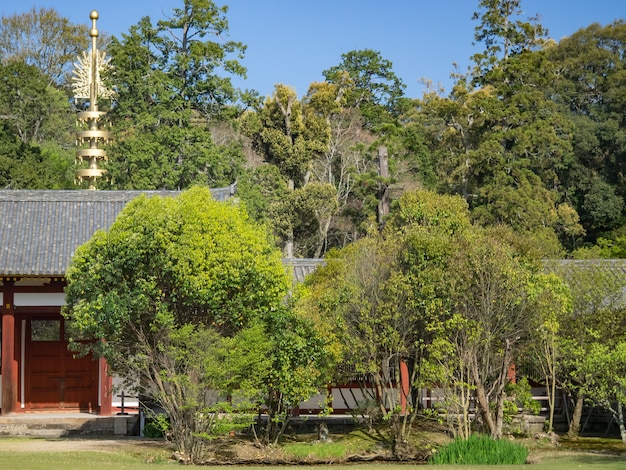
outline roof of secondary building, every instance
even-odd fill
[[[111,226],[117,215],[127,203],[141,194],[168,196],[176,196],[180,191],[127,191],[53,190],[45,191],[23,190],[0,190],[0,276],[44,276],[48,277],[63,276],[76,248],[89,240],[97,230],[106,230]],[[235,193],[235,185],[224,188],[210,189],[216,200],[226,200]]]
[[[306,276],[313,272],[319,266],[325,263],[324,259],[314,258],[284,258],[282,263],[291,270],[294,282],[303,282]]]

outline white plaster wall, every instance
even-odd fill
[[[112,391],[113,389],[112,406],[115,407],[121,407],[121,397],[118,395],[121,395],[123,387],[122,386],[123,379],[119,376],[113,373],[112,380]],[[137,392],[124,390],[124,394],[126,395],[124,399],[124,405],[127,407],[138,407],[139,403],[135,393]]]
[[[446,397],[446,390],[442,388],[432,388],[434,389],[424,390],[421,397],[421,403],[424,408],[435,408],[439,402],[445,401]]]
[[[61,292],[59,293],[14,293],[14,306],[31,306],[35,307],[42,306],[62,306],[66,304],[65,299],[65,294]]]
[[[372,398],[365,395],[361,389],[357,388],[337,387],[332,388],[332,407],[338,409],[354,409],[367,400]],[[343,391],[343,397],[341,396]]]
[[[323,409],[325,405],[326,394],[320,393],[313,396],[307,400],[300,403],[299,408],[303,410],[314,409]]]

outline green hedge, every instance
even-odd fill
[[[457,439],[452,443],[441,448],[437,453],[433,454],[430,460],[431,464],[463,464],[486,465],[515,464],[525,464],[528,454],[528,449],[522,445],[516,443],[505,439],[500,439],[496,440],[484,435],[473,435],[466,439]]]

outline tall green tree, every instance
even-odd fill
[[[71,173],[73,157],[68,157],[66,151],[53,145],[42,147],[22,142],[14,133],[7,123],[0,123],[0,188],[5,189],[66,189],[72,186],[73,177]]]
[[[88,347],[108,355],[112,364],[122,366],[132,353],[134,330],[139,329],[150,337],[149,325],[153,322],[168,319],[176,324],[213,324],[221,332],[228,335],[249,324],[252,320],[279,308],[287,292],[289,283],[282,266],[279,253],[272,248],[262,227],[251,224],[243,211],[231,203],[220,203],[213,200],[208,189],[196,187],[176,197],[140,197],[128,204],[108,232],[99,232],[74,255],[68,275],[68,313],[74,325],[92,337],[106,339],[107,343],[93,343]],[[80,272],[93,272],[91,279],[81,278]],[[132,322],[136,327],[126,329]]]
[[[516,254],[511,246],[486,232],[477,231],[462,240],[451,259],[449,273],[451,299],[454,311],[465,321],[460,324],[467,334],[455,336],[460,339],[456,344],[458,354],[466,354],[471,382],[475,388],[477,409],[487,432],[494,438],[502,437],[507,386],[510,380],[509,369],[531,338],[534,331],[533,317],[536,313],[536,306],[529,291],[534,275],[532,266]]]
[[[206,118],[210,118],[222,112],[224,106],[233,102],[237,95],[229,76],[244,76],[246,70],[239,62],[245,51],[245,47],[242,43],[230,40],[224,40],[228,33],[227,6],[219,7],[211,0],[183,0],[182,8],[174,8],[171,17],[159,21],[151,39],[161,61],[162,69],[168,73],[170,80],[170,90],[174,92],[176,107],[182,110],[189,107],[200,113]]]
[[[349,105],[348,101],[353,85],[346,72],[341,72],[346,80],[341,80],[337,83],[324,82],[311,84],[305,100],[316,108],[318,113],[325,118],[330,129],[329,143],[326,151],[314,158],[311,165],[311,181],[324,185],[331,185],[335,190],[336,213],[321,224],[320,236],[324,237],[324,248],[342,247],[361,236],[365,231],[365,227],[371,218],[375,217],[377,201],[373,202],[380,185],[377,179],[377,163],[373,147],[374,137],[370,132],[364,129],[364,119],[359,110]]]
[[[587,234],[586,241],[593,242],[611,230],[623,224],[623,201],[626,196],[622,179],[625,146],[624,133],[625,123],[623,113],[625,108],[624,53],[626,46],[626,24],[621,20],[605,26],[593,24],[574,33],[547,50],[548,58],[559,71],[547,89],[550,95],[566,112],[570,113],[574,128],[571,134],[574,161],[561,178],[563,190],[568,196],[569,202],[579,213]]]
[[[4,17],[0,21],[0,59],[4,64],[16,60],[37,67],[49,80],[49,84],[66,85],[71,73],[72,65],[78,55],[88,47],[89,41],[88,29],[86,25],[74,25],[68,19],[63,17],[54,9],[38,8],[33,8],[27,12]]]
[[[463,196],[470,206],[474,220],[485,225],[508,224],[521,233],[540,233],[555,240],[570,241],[584,234],[577,212],[564,200],[558,189],[559,176],[569,157],[568,130],[573,129],[562,117],[555,105],[542,96],[524,96],[524,91],[505,99],[493,85],[470,92],[464,83],[456,85],[450,99],[428,94],[420,104],[420,113],[412,116],[425,127],[424,142],[434,157],[438,190]]]
[[[474,19],[479,21],[474,38],[485,45],[485,50],[473,57],[476,66],[469,77],[459,76],[450,96],[445,98],[432,91],[411,105],[417,109],[407,115],[425,130],[421,135],[433,158],[438,181],[436,186],[441,191],[462,195],[469,203],[474,220],[484,225],[508,224],[518,232],[552,239],[551,246],[558,240],[570,246],[583,236],[585,231],[577,211],[580,206],[572,201],[564,184],[568,180],[571,169],[575,164],[571,137],[574,127],[571,117],[548,93],[558,74],[558,69],[546,53],[543,27],[533,21],[526,22],[514,19],[521,14],[520,1],[481,1]]]
[[[363,413],[367,415],[371,423],[393,446],[394,453],[401,456],[405,450],[403,444],[410,432],[410,424],[414,411],[410,406],[411,389],[408,394],[403,388],[394,394],[387,391],[410,378],[400,376],[401,364],[414,358],[417,329],[413,326],[418,317],[410,313],[402,306],[407,297],[399,272],[395,274],[393,268],[398,246],[382,237],[370,236],[358,240],[337,253],[330,254],[326,257],[327,265],[315,273],[309,288],[320,297],[314,299],[316,311],[320,317],[334,320],[345,352],[343,367],[344,375],[336,377],[338,381],[351,381],[360,376],[362,390],[368,390],[364,395],[371,403],[360,403]]]
[[[326,266],[319,268],[306,283],[309,290],[308,307],[328,324],[336,325],[336,334],[344,355],[343,373],[336,376],[337,381],[354,380],[354,374],[362,378],[362,388],[370,391],[368,396],[372,402],[363,404],[371,421],[391,443],[396,455],[404,455],[406,440],[411,431],[411,423],[417,411],[417,390],[426,380],[422,373],[432,337],[446,320],[448,312],[446,301],[444,275],[445,260],[453,246],[453,235],[469,226],[467,207],[461,198],[425,192],[405,193],[382,234],[372,233],[340,250],[328,253]],[[387,393],[401,383],[405,385],[396,393]]]
[[[560,388],[565,391],[571,402],[573,409],[568,431],[569,437],[576,438],[580,433],[583,408],[590,398],[593,384],[598,380],[605,380],[596,377],[594,371],[601,372],[587,361],[591,358],[589,352],[598,344],[615,344],[624,335],[622,299],[623,280],[619,270],[615,270],[611,261],[605,260],[572,260],[567,262],[562,261],[544,262],[545,270],[556,274],[566,283],[571,293],[572,308],[561,317],[560,324],[568,327],[559,328],[557,336],[557,345],[561,352],[557,373],[557,378]]]
[[[319,101],[311,100],[300,101],[297,96],[295,90],[279,83],[275,88],[273,95],[267,99],[261,108],[244,114],[241,121],[244,131],[252,140],[253,146],[266,162],[276,166],[288,191],[280,201],[274,201],[274,205],[280,206],[276,212],[282,215],[274,222],[274,226],[283,243],[285,255],[291,258],[297,250],[296,230],[307,223],[307,219],[300,219],[300,215],[317,213],[320,217],[316,222],[315,231],[324,221],[322,214],[332,213],[334,204],[327,205],[327,200],[316,198],[321,204],[314,208],[305,208],[303,195],[311,177],[311,168],[313,159],[320,156],[328,149],[330,129]],[[317,188],[324,192],[323,186]]]
[[[529,350],[532,361],[538,363],[542,372],[548,399],[548,419],[545,426],[547,432],[554,432],[554,420],[556,407],[557,387],[557,382],[560,378],[559,364],[562,358],[562,353],[560,341],[561,328],[566,327],[564,319],[571,314],[572,306],[571,293],[566,283],[555,274],[551,273],[543,276],[539,275],[531,282],[530,295],[536,302],[538,314],[533,317],[533,326],[535,333],[530,342]]]
[[[377,128],[386,123],[398,113],[398,104],[404,93],[405,86],[401,79],[396,76],[392,69],[392,62],[383,58],[380,52],[368,49],[347,52],[341,56],[341,63],[324,71],[323,74],[326,80],[343,88],[346,94],[346,107],[358,109],[364,118],[364,126]]]
[[[618,425],[622,442],[626,444],[626,421],[624,411],[626,403],[626,382],[620,372],[626,368],[626,343],[623,338],[609,344],[595,343],[589,350],[582,367],[586,377],[590,379],[590,402],[609,412]]]
[[[405,162],[411,162],[411,152],[398,143],[397,135],[403,133],[398,120],[406,100],[403,96],[405,85],[393,71],[392,62],[382,56],[378,51],[363,49],[342,54],[340,63],[324,71],[326,95],[334,96],[333,104],[340,107],[327,115],[331,129],[330,149],[322,159],[318,159],[314,166],[315,174],[319,179],[336,186],[339,204],[339,212],[334,222],[334,245],[341,246],[363,235],[373,223],[382,225],[382,213],[378,213],[378,206],[382,197],[389,198],[389,187],[396,182],[399,173],[407,174]],[[377,151],[383,146],[387,147],[388,175],[381,178]]]
[[[68,270],[67,305],[64,311],[73,332],[71,342],[82,352],[91,351],[106,358],[114,371],[124,377],[135,379],[141,393],[152,394],[165,409],[170,418],[177,446],[187,459],[197,455],[193,449],[209,430],[206,420],[222,409],[214,410],[216,398],[227,392],[243,392],[245,388],[260,391],[266,386],[276,349],[282,351],[299,338],[295,334],[276,345],[274,338],[281,338],[284,332],[269,327],[285,310],[285,300],[290,284],[278,252],[271,244],[263,227],[251,223],[243,209],[230,202],[215,202],[207,188],[196,187],[176,197],[139,197],[126,206],[108,232],[97,232],[90,241],[78,249]],[[246,361],[240,360],[243,355],[269,358],[255,370],[248,364],[247,386],[238,387],[231,377],[244,377]],[[227,345],[245,348],[229,359]],[[239,336],[259,338],[254,344],[238,340]],[[300,366],[298,373],[303,374],[308,363]],[[234,369],[223,370],[230,363]],[[244,349],[256,351],[248,355]]]
[[[568,342],[566,352],[568,359],[563,365],[569,370],[565,388],[569,393],[574,392],[570,397],[574,400],[574,412],[572,416],[568,432],[568,437],[576,438],[584,429],[580,409],[585,406],[593,405],[601,407],[612,415],[620,428],[620,434],[624,440],[624,418],[622,409],[624,405],[624,383],[615,371],[623,368],[624,352],[623,339],[618,337],[623,331],[609,332],[609,337],[600,339],[599,335],[606,331],[605,327],[595,329],[590,332],[596,337],[586,336],[587,343],[584,347],[584,353],[576,342]],[[623,313],[616,315],[614,311],[612,317],[623,318]],[[571,358],[575,358],[576,362],[572,362]]]
[[[0,65],[0,114],[14,132],[24,143],[33,144],[48,142],[55,142],[61,145],[69,145],[74,140],[75,118],[66,93],[50,85],[48,76],[35,66],[24,63],[13,59],[6,65]]]
[[[216,146],[211,138],[210,123],[218,119],[227,106],[233,104],[237,96],[230,77],[244,75],[246,70],[238,63],[245,48],[241,43],[222,40],[228,31],[227,8],[217,6],[210,0],[184,0],[182,8],[174,8],[171,17],[153,24],[149,17],[144,18],[119,40],[114,39],[109,49],[113,70],[108,79],[117,92],[111,116],[119,145],[111,150],[112,162],[109,172],[113,188],[136,189],[160,188],[165,189],[182,189],[194,183],[222,186],[234,182],[242,167],[243,157],[240,145],[236,142]]]
[[[314,102],[310,105],[299,100],[293,88],[280,84],[275,87],[273,95],[267,99],[262,108],[257,113],[250,113],[244,116],[244,123],[246,130],[253,140],[254,146],[267,162],[276,165],[292,190],[304,186],[310,177],[310,166],[313,158],[326,150],[329,138],[329,130],[324,116],[319,114],[315,108]]]
[[[264,323],[272,349],[267,354],[270,364],[261,387],[264,400],[260,405],[266,405],[268,410],[268,418],[265,424],[262,442],[269,445],[277,444],[289,425],[293,410],[303,402],[325,390],[330,382],[332,372],[338,360],[338,355],[334,347],[333,336],[322,334],[329,327],[318,319],[310,318],[297,307],[293,312],[278,312],[267,316]]]
[[[522,53],[539,49],[545,44],[548,32],[540,23],[537,16],[525,20],[515,19],[523,14],[522,5],[522,0],[479,0],[478,11],[474,13],[473,20],[480,22],[475,28],[474,37],[477,43],[483,43],[484,51],[476,54],[472,57],[476,65],[474,77],[477,83],[482,84],[484,79],[488,72],[499,66],[499,62],[505,62],[511,57]]]

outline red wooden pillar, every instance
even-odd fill
[[[408,367],[405,361],[401,360],[400,363],[400,368],[401,390],[401,411],[404,415],[407,411],[407,401],[409,394],[409,376]]]
[[[113,398],[112,385],[112,378],[108,372],[108,366],[105,359],[102,358],[98,360],[99,362],[99,379],[100,384],[98,393],[100,402],[100,415],[108,416],[112,415],[112,402]]]
[[[515,384],[516,382],[516,366],[513,362],[513,364],[510,364],[510,365],[507,372],[507,379],[508,379],[510,383]]]
[[[3,283],[3,299],[1,311],[2,321],[2,336],[1,340],[2,354],[1,366],[2,382],[2,390],[1,415],[8,415],[15,412],[17,408],[18,384],[18,366],[15,351],[15,324],[14,301],[14,285],[13,281],[5,280]]]

